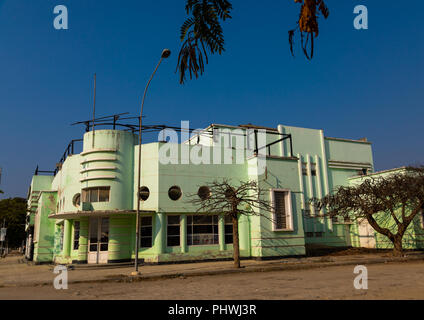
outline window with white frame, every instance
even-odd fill
[[[291,191],[283,189],[275,189],[271,191],[272,204],[273,208],[273,231],[292,231],[293,229],[292,201],[291,200]]]

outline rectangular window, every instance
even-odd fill
[[[308,238],[312,238],[314,234],[313,232],[305,232],[305,236]]]
[[[317,165],[315,163],[311,163],[311,174],[312,176],[316,176],[317,174]]]
[[[293,231],[292,212],[291,191],[287,190],[272,190],[272,195],[271,195],[274,212],[273,213],[273,231]]]
[[[84,189],[82,191],[82,201],[85,202],[109,202],[110,194],[110,187],[96,187],[98,188],[94,188]]]
[[[60,225],[60,237],[59,241],[60,241],[59,245],[61,253],[63,250],[64,234],[64,225]]]
[[[167,246],[169,247],[176,246],[180,246],[180,216],[178,215],[176,216],[167,216]]]
[[[109,218],[101,218],[100,235],[100,251],[108,251],[109,233]]]
[[[323,232],[315,232],[315,237],[320,238],[324,237],[323,236]]]
[[[302,165],[302,175],[303,175],[307,176],[308,174],[307,163],[303,162]]]
[[[233,242],[233,227],[232,218],[228,216],[226,216],[225,219],[225,233],[224,231],[225,237],[225,244],[232,244]]]
[[[80,221],[74,221],[74,235],[73,246],[73,250],[78,250],[79,248],[79,243],[80,225]]]
[[[187,216],[187,245],[210,245],[219,244],[218,221],[218,215],[194,215],[192,216]]]
[[[92,217],[94,218],[90,218],[90,240],[89,251],[92,252],[97,252],[98,242],[98,218],[96,217]]]
[[[152,220],[153,220],[151,216],[147,216],[149,217],[141,217],[140,222],[140,247],[143,248],[151,248],[152,246]]]

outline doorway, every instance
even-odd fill
[[[360,242],[360,246],[364,248],[376,248],[376,244],[375,235],[374,229],[371,226],[366,219],[364,219],[358,223],[358,230]]]
[[[88,263],[91,264],[106,264],[108,261],[108,251],[109,229],[109,217],[91,217],[89,221],[89,240]]]

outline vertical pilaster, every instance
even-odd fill
[[[239,240],[240,250],[245,252],[249,252],[249,224],[248,217],[242,214],[239,218]]]
[[[321,150],[322,154],[323,166],[323,172],[324,190],[324,194],[327,195],[330,193],[329,183],[328,178],[328,166],[327,155],[325,145],[325,139],[323,130],[320,130]],[[333,226],[332,221],[331,219],[324,219],[328,221],[329,230],[331,231],[333,230]],[[325,209],[324,212],[325,214]]]
[[[80,221],[80,235],[79,240],[78,257],[78,261],[82,263],[86,263],[88,258],[88,238],[89,234],[88,231],[89,219],[87,218],[81,218]]]
[[[70,255],[71,241],[72,239],[71,234],[72,228],[72,224],[70,220],[65,220],[64,223],[64,230],[63,249],[63,256],[65,257],[69,257]]]
[[[280,156],[283,157],[285,156],[284,142],[285,144],[284,140],[279,143],[280,149]],[[281,134],[285,133],[284,132],[284,128],[283,125],[278,125],[278,132]],[[281,136],[279,137],[281,140]]]
[[[166,236],[167,225],[166,221],[166,217],[165,213],[162,212],[158,212],[154,220],[155,220],[155,230],[154,249],[155,253],[159,254],[163,254],[165,252],[166,242],[165,236]]]
[[[299,183],[301,195],[301,209],[305,210],[305,193],[303,179],[303,172],[302,168],[303,164],[303,159],[301,155],[299,154],[297,154],[298,159],[298,165],[299,179]]]
[[[220,214],[218,222],[219,226],[218,225],[219,239],[219,245],[220,251],[224,251],[225,249],[225,216]]]
[[[318,155],[315,156],[316,169],[317,185],[317,190],[318,196],[321,200],[323,196],[321,178],[321,174],[320,159]],[[327,228],[326,219],[325,217],[321,218],[323,219],[324,232],[326,232]],[[322,216],[324,213],[323,209],[322,208],[318,214]]]
[[[186,253],[188,252],[187,241],[187,217],[184,213],[182,216],[181,214],[180,227],[180,237],[181,249],[181,253]]]
[[[313,189],[313,185],[311,167],[311,157],[308,153],[306,156],[307,164],[307,173],[308,173],[307,177],[308,179],[309,195],[308,199],[312,199],[314,196]],[[310,208],[312,217],[313,216],[315,216],[315,208],[309,204],[308,204]]]

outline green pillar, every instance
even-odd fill
[[[71,241],[72,237],[71,236],[72,224],[70,220],[65,220],[64,223],[64,230],[63,249],[63,253],[64,257],[69,257],[70,255]]]
[[[78,257],[78,261],[81,263],[85,263],[87,262],[88,248],[88,218],[81,218],[80,221],[80,235],[79,240]]]
[[[154,235],[155,233],[154,244],[154,249],[155,253],[160,254],[166,253],[165,252],[166,243],[165,238],[167,224],[166,221],[166,215],[162,212],[158,212],[156,215],[154,220],[155,222]]]
[[[181,243],[181,253],[186,253],[188,252],[187,241],[187,233],[186,235],[187,229],[187,216],[185,215],[181,215],[180,225]]]
[[[244,257],[245,256],[249,254],[249,221],[247,216],[243,215],[239,216],[239,240],[240,250]]]
[[[218,228],[219,232],[219,245],[220,251],[224,251],[225,249],[225,217],[224,215],[220,215],[219,218],[219,222],[218,220],[219,226]]]

